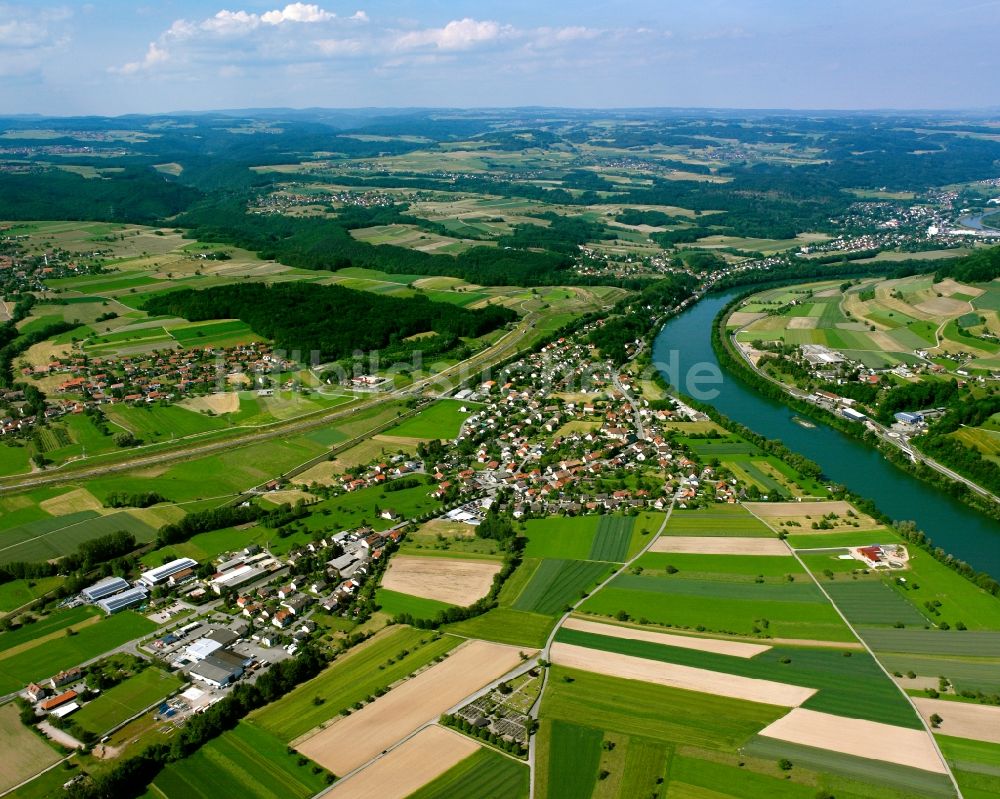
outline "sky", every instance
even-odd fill
[[[591,108],[664,107],[823,109],[979,109],[1000,107],[1000,0],[630,0],[394,0],[327,0],[287,3],[270,0],[131,0],[12,3],[0,2],[0,113],[116,114],[269,107],[498,107],[535,105]]]

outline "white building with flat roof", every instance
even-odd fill
[[[194,559],[188,558],[179,558],[160,566],[142,573],[139,578],[139,582],[151,587],[158,585],[166,581],[171,576],[187,569],[197,567],[198,563]]]

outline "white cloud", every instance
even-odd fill
[[[130,62],[115,70],[119,73],[125,75],[130,75],[145,71],[165,62],[169,59],[169,53],[154,42],[151,42],[144,57],[141,61]]]
[[[395,44],[397,49],[406,50],[429,46],[444,50],[463,50],[504,37],[515,35],[515,30],[512,26],[500,24],[494,21],[478,21],[471,18],[464,19],[450,21],[442,28],[430,28],[404,33],[397,37]]]
[[[357,10],[349,19],[354,21],[368,23],[370,20],[366,12],[362,10]]]
[[[324,10],[314,4],[306,4],[298,2],[287,5],[282,11],[275,10],[267,12],[260,17],[263,22],[273,25],[277,25],[285,22],[312,23],[328,21],[335,18],[335,14]]]

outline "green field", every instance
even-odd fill
[[[983,742],[941,735],[936,735],[936,739],[949,764],[952,768],[965,797],[969,799],[989,799],[1000,795],[1000,744]]]
[[[36,621],[6,632],[0,632],[0,657],[5,652],[15,648],[20,648],[38,639],[64,630],[69,627],[75,627],[102,615],[97,608],[90,606],[80,606],[74,608],[55,611]]]
[[[498,607],[471,619],[449,625],[447,631],[463,637],[476,638],[508,644],[539,648],[543,646],[555,623],[553,616],[521,611],[506,607]]]
[[[121,511],[100,516],[95,511],[82,511],[77,513],[41,520],[3,531],[0,536],[0,563],[16,561],[41,561],[59,557],[75,552],[81,543],[121,530],[133,533],[137,541],[145,543],[154,540],[156,533],[155,529],[127,511]]]
[[[601,516],[589,555],[590,560],[601,561],[624,562],[628,555],[635,521],[635,517],[621,516]]]
[[[913,670],[918,676],[934,678],[943,676],[949,679],[958,691],[969,690],[1000,694],[1000,662],[996,659],[891,653],[879,652],[879,659],[888,670],[903,673]]]
[[[421,411],[415,416],[386,431],[384,435],[425,439],[453,439],[457,436],[462,424],[471,413],[460,411],[461,407],[475,407],[469,403],[452,400],[442,400]]]
[[[586,600],[581,607],[582,612],[614,617],[624,611],[631,619],[685,629],[705,629],[723,633],[837,641],[852,641],[853,637],[833,608],[811,582],[761,581],[679,578],[679,574],[670,576],[645,572],[641,575],[620,574],[609,585]]]
[[[860,580],[826,581],[823,586],[836,605],[852,624],[892,625],[898,623],[922,626],[928,622],[924,615],[900,593],[879,579]]]
[[[398,626],[342,656],[317,677],[301,685],[278,701],[252,713],[248,718],[251,723],[268,731],[283,741],[289,741],[336,716],[343,710],[373,694],[378,688],[384,688],[437,658],[461,643],[459,638],[404,626]],[[320,705],[313,702],[317,696],[323,700]],[[404,649],[408,654],[400,656]]]
[[[156,777],[146,794],[146,799],[216,799],[237,795],[251,799],[304,799],[322,790],[327,785],[325,769],[314,774],[311,761],[299,765],[299,753],[287,751],[285,744],[263,730],[241,722],[232,730],[208,742],[192,755],[169,765]]]
[[[222,417],[212,417],[175,405],[144,404],[138,405],[129,405],[119,404],[106,411],[109,421],[130,432],[144,443],[153,443],[164,440],[171,440],[221,429],[228,426],[228,422]]]
[[[408,799],[525,799],[529,792],[529,772],[528,767],[487,747],[481,747],[477,752],[464,759],[437,778],[409,796]]]
[[[900,629],[873,627],[859,627],[859,633],[875,652],[889,652],[944,656],[952,655],[970,657],[1000,658],[1000,632],[967,630],[967,631],[926,629]]]
[[[53,590],[62,584],[64,578],[59,576],[31,580],[21,579],[0,584],[0,612],[10,612]]]
[[[547,740],[547,763],[539,766],[546,769],[546,779],[540,783],[548,788],[539,795],[550,799],[573,799],[590,796],[597,782],[603,736],[602,730],[578,725],[562,719],[556,719],[545,723],[546,728],[544,734]]]
[[[575,603],[583,594],[612,571],[606,563],[555,559],[544,559],[513,604],[513,608],[517,610],[550,615],[556,615],[562,612],[567,605]]]
[[[782,682],[817,689],[817,693],[804,703],[803,707],[823,712],[919,729],[920,723],[904,696],[867,653],[853,650],[776,646],[752,658],[742,658],[647,642],[624,639],[565,629],[558,632],[556,640],[565,643],[667,663],[671,663],[741,676]],[[850,650],[850,657],[843,654]]]
[[[123,611],[93,624],[82,626],[72,636],[60,635],[35,646],[30,646],[7,657],[0,658],[0,693],[5,694],[19,689],[28,683],[46,678],[59,671],[70,668],[152,631],[157,626],[144,617],[131,611]],[[15,632],[23,633],[25,629],[31,630],[30,634],[36,641],[40,631],[36,625]],[[66,626],[64,617],[58,630]],[[0,637],[2,643],[3,637],[15,633],[3,633]]]
[[[663,535],[694,536],[734,536],[773,537],[775,533],[762,522],[740,506],[717,505],[709,508],[693,510],[675,510],[666,526]]]
[[[730,582],[734,580],[753,581],[759,576],[770,582],[777,581],[787,582],[787,576],[792,575],[796,580],[807,581],[809,576],[803,572],[794,558],[783,556],[708,555],[685,553],[648,552],[636,561],[635,566],[642,568],[644,572],[664,574],[668,565],[678,570],[670,579],[713,579]]]
[[[84,729],[94,733],[99,736],[167,696],[171,692],[178,688],[182,683],[180,678],[155,667],[148,667],[132,677],[104,692],[74,715],[74,721]]]
[[[447,603],[397,592],[380,587],[376,592],[375,601],[380,607],[381,611],[393,617],[403,614],[409,614],[415,619],[433,619],[442,611],[450,607]]]

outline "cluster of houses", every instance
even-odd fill
[[[55,388],[58,393],[97,403],[130,402],[151,402],[202,393],[233,384],[243,385],[254,382],[251,377],[284,371],[295,366],[293,362],[274,352],[270,344],[258,342],[224,348],[212,347],[157,351],[129,357],[89,357],[83,353],[22,370],[25,377],[67,374],[67,379]]]
[[[86,692],[86,687],[83,683],[83,672],[79,667],[58,672],[49,679],[28,685],[23,694],[26,699],[36,706],[36,712],[58,718],[67,716],[80,708],[80,699]]]
[[[20,293],[47,290],[44,280],[72,277],[106,271],[99,265],[82,261],[79,254],[60,249],[49,249],[37,254],[26,254],[22,243],[30,239],[29,235],[9,233],[11,226],[0,227],[0,294],[10,297]],[[94,252],[83,254],[93,259],[104,257],[110,252]]]

